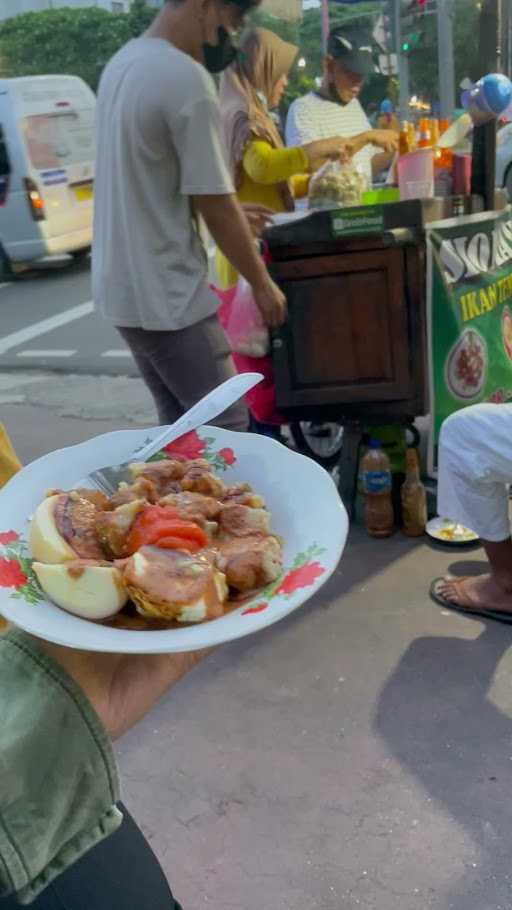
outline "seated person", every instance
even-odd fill
[[[462,524],[474,531],[480,538],[489,561],[489,572],[482,575],[460,578],[441,578],[434,581],[431,590],[432,596],[441,604],[464,612],[512,623],[512,545],[509,512],[508,484],[512,481],[512,405],[480,404],[462,409],[449,417],[443,424],[439,444],[438,505],[439,514]]]
[[[394,153],[398,147],[398,133],[391,129],[373,130],[358,98],[366,77],[375,71],[372,55],[372,35],[343,26],[333,29],[329,37],[327,56],[324,63],[324,77],[321,87],[294,101],[289,109],[286,127],[286,145],[299,146],[321,139],[339,136],[350,140],[350,148],[354,163],[367,179],[369,184],[383,171],[391,165]]]

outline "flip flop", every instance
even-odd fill
[[[446,577],[438,577],[431,584],[429,593],[432,600],[444,608],[457,612],[467,617],[482,618],[512,625],[512,612],[508,613],[501,611],[488,610],[484,608],[477,609],[467,608],[448,600],[440,591],[440,586],[446,582]],[[461,578],[456,581],[464,580]]]

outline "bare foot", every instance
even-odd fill
[[[460,578],[445,578],[438,588],[439,594],[448,601],[469,610],[492,610],[498,612],[512,613],[512,592],[504,591],[498,584],[492,575],[487,574]]]

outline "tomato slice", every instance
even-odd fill
[[[205,533],[198,525],[191,521],[179,518],[175,509],[154,505],[146,508],[137,516],[128,535],[126,544],[128,554],[134,553],[144,545],[160,545],[160,540],[165,539],[169,541],[173,539],[181,541],[181,548],[188,549],[193,553],[207,545],[208,539]],[[191,546],[185,547],[184,543],[195,546],[192,551]],[[177,548],[168,543],[166,548]]]
[[[139,527],[147,527],[151,526],[159,519],[165,520],[179,517],[178,512],[175,508],[170,506],[168,507],[157,505],[149,505],[138,514],[136,521]]]
[[[197,553],[202,547],[195,541],[181,537],[167,536],[159,538],[156,544],[159,548],[185,550],[190,553]]]

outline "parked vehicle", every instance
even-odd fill
[[[0,80],[0,272],[9,273],[49,256],[66,253],[76,256],[84,255],[91,247],[94,168],[94,134],[95,94],[79,77],[56,75]]]
[[[496,175],[497,185],[505,187],[507,189],[509,201],[512,202],[512,122],[502,127],[498,132],[497,141],[496,170]]]

